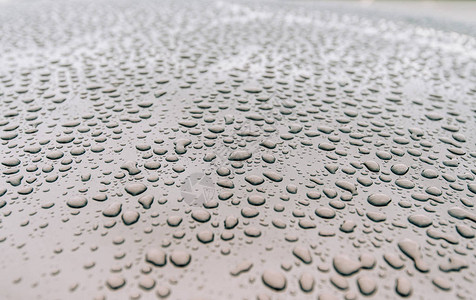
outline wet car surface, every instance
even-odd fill
[[[0,3],[0,171],[0,299],[288,299],[474,299],[475,270],[476,118],[476,43],[471,26],[452,31],[447,27],[350,11],[313,2],[189,1],[84,1]]]

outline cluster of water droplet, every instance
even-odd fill
[[[191,295],[211,299],[356,299],[366,295],[386,299],[412,296],[469,299],[474,295],[476,213],[473,208],[476,191],[475,103],[474,38],[387,21],[363,19],[320,10],[318,5],[236,4],[217,2],[138,2],[76,1],[69,3],[40,2],[29,6],[1,3],[0,70],[1,143],[0,228],[1,269],[0,294],[2,299],[121,299],[156,298],[189,299]],[[194,196],[201,201],[184,201],[183,193]]]

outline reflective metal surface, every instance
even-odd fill
[[[125,1],[0,2],[0,166],[0,299],[148,299],[402,299],[474,299],[476,213],[474,207],[476,189],[475,38],[471,23],[448,23],[405,17],[403,13],[371,12],[352,6],[313,2]]]

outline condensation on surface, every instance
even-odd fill
[[[403,22],[328,10],[315,3],[187,1],[136,1],[56,2],[42,1],[33,3],[0,3],[0,252],[0,299],[365,299],[470,299],[474,298],[476,214],[475,210],[476,104],[475,38]]]

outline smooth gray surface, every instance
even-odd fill
[[[475,106],[476,80],[474,27],[463,19],[448,23],[434,14],[429,21],[410,14],[360,9],[354,5],[306,2],[142,1],[79,1],[57,2],[0,2],[0,181],[0,299],[154,299],[168,294],[169,299],[399,299],[406,290],[416,299],[474,299],[476,213],[474,207],[476,188]],[[155,197],[149,208],[147,200],[144,195]]]

